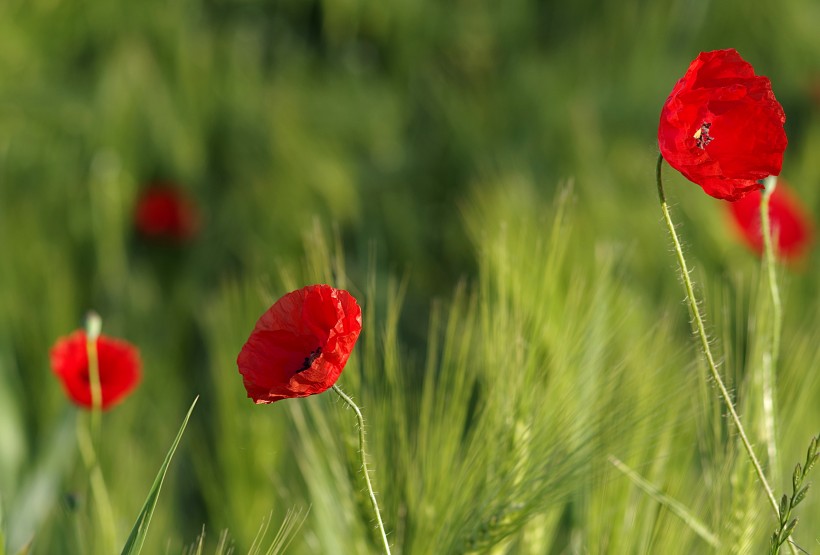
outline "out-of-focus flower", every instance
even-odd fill
[[[97,340],[96,346],[101,397],[101,407],[106,410],[120,401],[136,387],[141,377],[139,350],[128,342],[100,335]],[[51,349],[50,356],[52,369],[61,381],[65,391],[74,403],[85,408],[92,408],[91,375],[90,377],[87,337],[85,331],[79,330],[66,337],[59,339]]]
[[[773,93],[769,78],[755,75],[753,67],[733,49],[701,53],[691,64],[684,76],[677,83],[662,108],[658,136],[661,154],[670,165],[713,197],[734,201],[762,187],[758,181],[772,175],[779,175],[787,140],[784,129],[785,113]]]
[[[248,396],[258,404],[269,403],[282,399],[307,396],[323,392],[332,386],[340,375],[360,334],[362,323],[361,310],[354,297],[344,290],[339,290],[327,285],[311,285],[287,294],[274,303],[259,319],[249,338],[238,355],[237,362]]]
[[[812,235],[810,219],[802,208],[800,203],[782,180],[779,180],[769,200],[769,215],[771,231],[774,239],[773,248],[776,255],[785,259],[792,259],[800,257],[810,244]],[[734,223],[749,247],[758,254],[763,254],[764,247],[760,215],[761,191],[754,191],[738,201],[727,203],[728,210]]]
[[[193,238],[199,230],[200,224],[200,215],[195,202],[180,188],[169,182],[155,182],[143,191],[138,199],[135,214],[135,227],[140,234],[148,239],[161,240],[176,243],[184,242]]]

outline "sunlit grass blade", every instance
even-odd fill
[[[674,514],[680,518],[695,532],[711,546],[717,548],[720,546],[720,542],[716,535],[714,534],[682,504],[676,500],[664,494],[654,485],[614,456],[610,455],[608,458],[611,464],[625,475],[638,487],[658,503],[667,508]]]
[[[230,555],[228,536],[228,530],[224,529],[220,534],[217,546],[215,551],[215,555]]]
[[[263,539],[267,534],[270,524],[272,518],[272,514],[268,514],[263,520],[258,532],[251,545],[248,552],[249,555],[259,555],[261,547],[261,543]]]
[[[197,396],[194,400],[182,423],[177,435],[167,454],[150,490],[146,500],[122,551],[122,555],[130,555],[140,553],[148,530],[153,513],[155,509],[162,485],[169,466],[174,454],[181,439],[190,417],[199,397]]]
[[[284,552],[290,544],[296,534],[303,524],[309,513],[309,508],[303,512],[302,508],[296,509],[291,508],[287,513],[284,520],[276,534],[272,543],[265,555],[277,555]]]
[[[268,514],[261,524],[256,537],[248,552],[248,555],[277,555],[285,550],[291,542],[295,534],[301,527],[309,513],[309,509],[304,511],[302,508],[289,508],[279,528],[267,549],[263,552],[263,545],[268,534],[273,514]]]
[[[197,537],[195,541],[183,551],[183,555],[202,555],[204,548],[205,534],[205,530],[203,525],[202,531]]]

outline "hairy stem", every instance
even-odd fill
[[[349,407],[353,409],[357,417],[358,423],[359,447],[363,472],[370,499],[375,513],[384,548],[386,554],[390,555],[390,548],[383,522],[370,478],[366,455],[365,444],[364,419],[360,409],[353,401],[350,397],[345,394],[335,383],[332,388]]]
[[[766,478],[761,465],[749,441],[742,423],[735,409],[730,395],[717,369],[711,350],[705,327],[695,295],[693,286],[680,242],[670,215],[662,184],[662,172],[663,156],[659,155],[656,170],[656,179],[659,198],[665,222],[673,242],[677,260],[685,288],[688,305],[693,316],[703,352],[712,378],[717,386],[721,397],[725,404],[743,445],[759,479],[764,488],[767,497],[775,514],[779,519],[779,505]]]

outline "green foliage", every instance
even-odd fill
[[[784,494],[781,499],[779,510],[779,519],[778,526],[771,538],[771,555],[777,555],[781,547],[793,533],[798,520],[791,518],[792,511],[805,499],[811,484],[802,485],[809,472],[815,465],[820,457],[818,450],[818,436],[814,436],[811,441],[808,448],[804,464],[797,463],[792,476],[792,492],[791,496]]]
[[[24,475],[24,480],[19,484],[17,489],[9,489],[8,501],[4,496],[3,502],[8,504],[3,512],[9,515],[5,523],[7,531],[8,551],[12,553],[26,552],[61,494],[61,479],[74,459],[76,415],[75,410],[66,410],[40,447],[40,458]]]
[[[285,551],[302,525],[308,513],[301,510],[289,510],[279,528],[271,540],[266,540],[269,530],[271,521],[270,516],[264,519],[248,551],[248,555],[277,555]],[[219,537],[219,541],[215,548],[214,555],[230,555],[232,549],[228,540],[228,533],[226,529]],[[195,542],[184,550],[184,555],[202,555],[205,544],[205,531],[203,531]],[[271,542],[267,549],[263,551],[267,541]]]
[[[171,461],[175,453],[189,420],[198,399],[197,397],[191,405],[165,458],[150,489],[144,505],[138,516],[129,536],[122,550],[122,555],[138,555],[142,550],[151,520],[153,516],[162,486]]]

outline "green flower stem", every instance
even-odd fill
[[[101,321],[98,315],[92,313],[88,316],[86,326],[88,363],[92,403],[90,424],[86,425],[87,420],[78,419],[77,436],[79,449],[89,477],[91,489],[100,523],[102,539],[105,553],[116,553],[116,536],[113,512],[108,493],[94,445],[99,439],[102,402],[102,394],[99,373],[99,363],[97,345],[97,341],[100,334]]]
[[[776,357],[772,352],[764,351],[762,359],[762,388],[763,422],[765,437],[767,448],[769,472],[773,482],[779,481],[779,471],[778,454],[776,438],[775,405],[775,393],[774,360]]]
[[[86,347],[87,353],[92,405],[91,410],[91,436],[93,441],[97,441],[99,437],[101,417],[102,399],[102,394],[99,370],[99,365],[97,345],[97,341],[101,332],[102,322],[100,317],[97,313],[92,311],[88,315],[86,319]]]
[[[384,548],[386,554],[390,555],[390,548],[382,519],[376,498],[371,482],[367,465],[365,446],[364,427],[364,418],[359,408],[350,397],[345,394],[335,383],[332,388],[348,406],[354,410],[358,420],[359,449],[361,457],[363,473],[371,502],[375,513]]]
[[[776,366],[776,362],[779,355],[782,320],[782,308],[780,294],[778,286],[769,212],[769,202],[777,182],[776,177],[771,177],[766,179],[766,186],[761,196],[760,212],[761,228],[764,244],[764,255],[768,273],[768,280],[773,306],[773,323],[772,348],[773,366]]]
[[[775,375],[779,356],[782,320],[782,308],[780,294],[777,279],[769,210],[769,202],[777,183],[777,177],[770,177],[765,180],[765,188],[761,195],[760,210],[761,232],[763,237],[764,251],[764,263],[767,269],[767,274],[772,306],[772,334],[768,352],[764,353],[763,367],[764,389],[764,421],[767,437],[769,463],[775,478],[778,467],[774,410]]]
[[[769,464],[776,479],[778,463],[776,440],[774,396],[775,385],[776,367],[780,352],[780,342],[782,330],[782,304],[777,280],[775,260],[772,238],[769,208],[770,199],[777,184],[777,179],[774,175],[765,180],[765,187],[761,197],[760,210],[761,230],[764,246],[764,259],[767,270],[768,281],[772,303],[772,334],[769,353],[764,353],[763,368],[763,374],[764,382],[763,387],[764,421],[767,437]],[[788,542],[791,552],[797,555],[797,549],[790,535]]]
[[[116,553],[116,541],[115,526],[112,507],[107,489],[88,427],[86,419],[77,419],[77,437],[79,450],[89,477],[91,490],[100,524],[100,533],[106,553]]]
[[[698,304],[695,298],[694,290],[680,242],[670,215],[662,184],[662,172],[663,156],[659,155],[656,170],[656,177],[658,193],[662,211],[668,230],[673,241],[679,267],[683,280],[688,304],[694,318],[702,349],[706,359],[712,377],[718,388],[720,395],[728,409],[731,418],[734,423],[748,456],[765,491],[776,517],[779,518],[779,505],[766,478],[761,465],[753,450],[730,396],[717,369],[710,347],[708,338]]]

